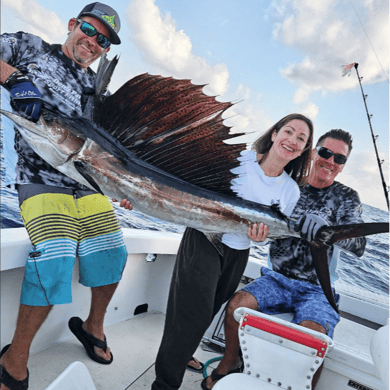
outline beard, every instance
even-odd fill
[[[96,53],[92,51],[91,52],[87,54],[83,49],[80,49],[84,51],[81,54],[79,49],[81,45],[83,45],[87,48],[90,49],[88,43],[81,41],[77,41],[73,47],[73,54],[74,58],[78,63],[82,65],[94,63],[93,62],[100,57],[101,53]]]

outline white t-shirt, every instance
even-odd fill
[[[285,215],[289,216],[298,200],[300,195],[298,184],[284,171],[279,177],[267,177],[257,161],[257,153],[254,151],[244,150],[239,158],[240,166],[231,171],[239,176],[232,180],[232,190],[241,198],[265,205],[279,204],[280,209]],[[222,236],[222,242],[231,248],[241,250],[249,248],[251,241],[247,234],[227,233]]]

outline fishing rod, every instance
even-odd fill
[[[380,160],[376,144],[376,140],[379,136],[375,136],[373,130],[372,126],[371,121],[372,114],[369,114],[368,109],[366,102],[366,99],[368,95],[365,95],[363,90],[361,81],[364,77],[360,77],[358,70],[358,63],[354,63],[354,67],[356,70],[357,75],[362,94],[364,103],[371,132],[373,142],[375,150],[377,161],[379,168],[380,174],[385,195],[388,209],[389,209],[389,203],[388,188],[385,181],[382,169],[382,164],[385,160]]]

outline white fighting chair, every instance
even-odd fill
[[[97,390],[94,384],[91,376],[87,368],[83,363],[77,361],[70,364],[49,386],[44,389],[47,390]]]
[[[239,330],[239,338],[244,360],[244,372],[227,375],[216,383],[212,390],[239,390],[243,389],[260,390],[274,390],[278,389],[297,390],[312,389],[311,384],[313,376],[322,363],[327,352],[333,348],[334,344],[332,339],[326,335],[286,321],[279,318],[241,307],[235,310],[234,317],[240,323]]]

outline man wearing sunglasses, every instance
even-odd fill
[[[28,375],[27,364],[31,342],[54,304],[71,303],[71,282],[73,266],[77,255],[80,263],[80,282],[92,290],[91,312],[85,322],[75,316],[69,320],[69,327],[84,346],[90,358],[101,364],[111,364],[113,357],[104,337],[103,324],[105,312],[120,279],[126,262],[127,254],[121,231],[110,202],[107,198],[72,180],[50,166],[35,153],[15,127],[15,149],[18,155],[15,184],[18,191],[21,214],[33,245],[26,264],[17,325],[12,342],[1,351],[0,389],[28,389]],[[104,4],[96,2],[84,7],[77,17],[69,20],[68,25],[69,32],[65,44],[49,44],[37,36],[23,32],[2,34],[0,53],[0,82],[10,93],[11,105],[16,112],[33,121],[38,121],[42,105],[70,116],[82,114],[82,96],[94,92],[96,74],[88,67],[110,49],[110,44],[119,44],[120,19],[116,11]]]
[[[223,359],[217,368],[201,387],[211,389],[219,379],[240,367],[238,332],[238,324],[233,317],[234,310],[239,307],[247,307],[270,315],[287,312],[294,312],[293,322],[333,337],[334,328],[340,319],[339,314],[331,307],[322,291],[313,263],[308,242],[314,240],[320,226],[362,223],[362,206],[357,192],[335,180],[346,164],[352,149],[352,137],[348,132],[338,129],[329,131],[320,137],[312,155],[312,166],[307,184],[301,188],[301,195],[290,217],[297,219],[296,231],[300,231],[301,239],[293,237],[271,241],[269,252],[268,266],[261,269],[262,276],[249,284],[231,298],[226,308],[225,327],[226,348]],[[332,286],[337,279],[337,263],[341,249],[362,257],[367,240],[363,237],[344,240],[328,249],[328,260]],[[321,367],[316,373],[312,381],[313,390],[320,374]],[[333,290],[337,304],[340,296]]]

